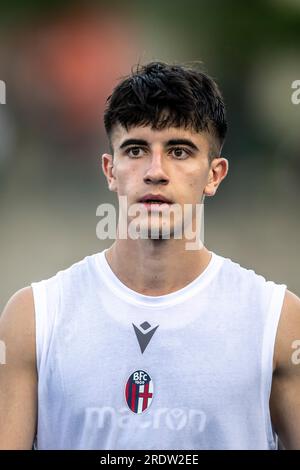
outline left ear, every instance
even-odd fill
[[[206,196],[214,196],[216,192],[218,187],[222,181],[226,176],[228,172],[229,164],[227,159],[223,157],[216,157],[211,162],[206,186],[205,186],[203,194]]]

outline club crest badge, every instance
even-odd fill
[[[140,414],[147,410],[152,402],[153,396],[154,391],[153,382],[149,374],[142,370],[137,370],[131,374],[126,384],[125,389],[125,396],[126,402],[130,410],[136,414]]]

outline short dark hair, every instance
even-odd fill
[[[227,124],[225,106],[221,93],[215,81],[208,75],[202,71],[180,65],[172,65],[162,62],[151,62],[145,65],[139,65],[115,87],[112,93],[107,99],[107,104],[104,115],[104,125],[111,144],[112,131],[115,125],[120,124],[127,130],[135,126],[142,126],[151,125],[153,129],[163,129],[170,126],[181,127],[199,132],[205,130],[213,136],[213,152],[220,152],[224,142],[227,130]]]

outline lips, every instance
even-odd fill
[[[139,202],[147,204],[162,204],[164,203],[168,204],[172,204],[172,201],[164,196],[159,194],[147,194],[140,199]]]

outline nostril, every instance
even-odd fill
[[[158,178],[160,179],[156,178],[145,177],[144,180],[145,183],[147,184],[151,183],[151,184],[155,183],[156,184],[167,184],[168,182],[168,180],[166,179]]]

